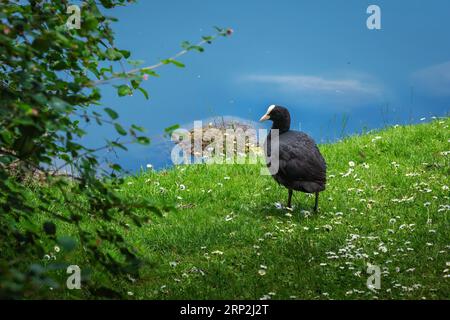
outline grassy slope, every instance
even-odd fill
[[[312,209],[314,199],[301,193],[294,194],[294,212],[275,208],[275,202],[286,203],[287,191],[275,183],[271,177],[259,175],[260,165],[185,166],[155,173],[146,173],[129,179],[127,187],[122,191],[125,195],[175,201],[180,205],[179,210],[157,219],[141,229],[133,229],[129,235],[133,244],[144,252],[156,264],[144,270],[143,278],[132,285],[123,284],[138,298],[175,299],[258,299],[262,297],[311,299],[329,298],[340,299],[383,298],[450,298],[449,274],[450,247],[449,202],[449,159],[443,152],[449,150],[449,118],[429,124],[392,128],[373,134],[349,138],[341,142],[320,147],[327,161],[329,180],[327,190],[321,194],[320,213],[314,214],[302,211]],[[368,262],[382,268],[381,289],[376,295],[366,288]],[[345,177],[351,160],[355,163],[354,171]]]

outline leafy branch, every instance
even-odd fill
[[[177,61],[178,58],[186,54],[190,51],[194,50],[200,52],[204,52],[204,44],[210,44],[219,37],[224,37],[232,35],[233,31],[232,29],[225,29],[216,27],[217,33],[212,36],[204,36],[197,44],[193,45],[186,41],[182,43],[183,50],[182,50],[171,57],[153,65],[145,67],[132,69],[126,72],[118,73],[114,73],[111,77],[104,79],[91,82],[89,86],[96,86],[104,84],[117,79],[125,79],[134,78],[138,73],[151,75],[156,76],[155,72],[148,72],[154,70],[164,65],[173,64],[178,67],[185,67],[181,62]]]
[[[183,41],[183,50],[172,57],[151,66],[126,71],[122,64],[132,53],[118,49],[114,44],[114,36],[110,24],[118,20],[102,13],[117,6],[129,4],[132,0],[83,0],[82,28],[68,30],[65,25],[68,1],[25,1],[0,1],[0,104],[0,253],[0,298],[55,297],[57,276],[42,259],[56,245],[61,245],[68,253],[79,245],[75,253],[78,260],[108,279],[100,283],[86,280],[86,290],[69,293],[78,297],[95,293],[101,296],[110,295],[113,281],[127,280],[122,275],[130,274],[138,278],[141,254],[128,245],[124,231],[131,224],[139,227],[149,219],[150,213],[159,214],[167,208],[163,199],[150,200],[129,198],[118,192],[124,182],[119,173],[125,172],[118,164],[108,163],[111,173],[102,168],[97,153],[102,150],[126,149],[127,143],[149,144],[149,139],[142,135],[143,129],[135,124],[126,129],[118,122],[119,114],[110,108],[104,108],[107,119],[93,108],[102,104],[100,85],[119,78],[130,80],[130,85],[118,85],[119,96],[125,96],[139,89],[148,99],[148,94],[139,84],[149,76],[156,76],[155,69],[167,63],[184,67],[177,59],[191,50],[202,52],[204,45],[210,43],[218,37],[231,35],[233,31],[218,28],[215,36],[205,37],[195,45]],[[87,148],[81,139],[88,134],[79,126],[83,119],[87,122],[94,121],[99,125],[106,123],[113,126],[121,139],[107,140],[106,145],[96,148]],[[107,61],[120,63],[122,73],[101,66]],[[59,171],[70,165],[69,175]],[[70,261],[61,259],[55,264],[62,265]],[[73,245],[68,245],[67,237],[72,239]],[[130,65],[139,66],[128,59]],[[55,288],[51,293],[47,287]],[[120,296],[125,292],[114,292]],[[120,140],[127,135],[126,141]]]

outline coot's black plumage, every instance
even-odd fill
[[[326,180],[326,163],[317,146],[313,139],[306,134],[301,132],[290,130],[290,115],[288,110],[284,107],[271,105],[267,112],[259,121],[269,120],[273,121],[272,129],[269,134],[266,140],[265,146],[267,165],[276,171],[271,174],[278,183],[288,188],[288,207],[291,208],[291,201],[293,190],[309,193],[316,193],[314,210],[317,210],[318,204],[319,192],[325,190]],[[271,146],[276,148],[276,140],[273,130],[278,128],[279,138],[278,145],[279,155],[278,170],[273,166],[276,153],[271,151]]]

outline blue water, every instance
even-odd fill
[[[150,65],[179,51],[181,42],[186,39],[194,43],[203,36],[215,32],[211,27],[215,25],[234,28],[232,37],[219,39],[207,47],[204,53],[190,53],[180,59],[187,68],[165,66],[158,71],[162,77],[149,79],[143,84],[152,97],[147,101],[138,92],[131,97],[119,98],[110,84],[102,86],[103,104],[118,111],[124,124],[136,123],[147,128],[152,140],[151,147],[130,146],[130,151],[107,155],[132,172],[136,172],[149,163],[158,168],[170,166],[170,145],[162,137],[165,128],[175,124],[192,126],[193,121],[219,116],[232,116],[256,122],[271,104],[283,105],[291,111],[293,129],[300,129],[310,134],[318,143],[333,142],[345,136],[396,124],[407,124],[428,121],[434,116],[448,116],[450,109],[450,26],[448,20],[450,1],[438,0],[427,2],[418,0],[392,1],[381,0],[375,1],[381,8],[382,30],[370,30],[366,28],[367,6],[373,2],[364,0],[332,1],[325,0],[281,1],[232,0],[224,2],[206,0],[180,1],[151,0],[108,12],[120,20],[115,25],[117,47],[133,51],[132,59],[144,59]],[[112,128],[90,126],[86,127],[90,134],[85,140],[88,145],[99,146],[105,137],[111,139],[117,136]]]

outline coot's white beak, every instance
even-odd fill
[[[265,115],[261,117],[259,121],[262,122],[263,122],[270,119],[270,116],[267,114],[265,114]]]
[[[270,105],[268,108],[267,112],[266,113],[262,118],[261,116],[260,122],[263,122],[270,119],[270,115],[272,111],[276,106],[277,105]]]

